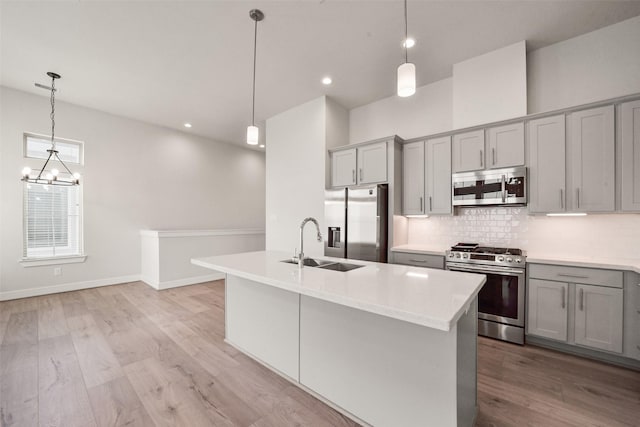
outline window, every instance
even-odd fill
[[[24,155],[26,158],[45,159],[50,155],[47,151],[51,146],[51,142],[50,137],[32,134],[24,134]],[[58,151],[58,155],[64,163],[83,164],[83,142],[56,138],[56,148]]]
[[[23,206],[23,261],[30,264],[34,261],[46,263],[46,259],[54,258],[83,257],[82,230],[82,191],[81,186],[66,186],[24,183]],[[43,159],[48,158],[51,142],[48,137],[31,134],[24,134],[24,158],[37,160],[26,160],[33,169],[40,169],[43,165]],[[83,158],[83,142],[56,138],[56,148],[60,157],[65,163],[74,164],[82,164]],[[46,168],[55,167],[59,168],[59,162],[55,161]]]
[[[81,219],[80,186],[60,186],[36,184],[24,184],[24,249],[23,256],[27,259],[77,256],[82,254],[81,233]]]

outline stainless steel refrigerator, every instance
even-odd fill
[[[335,190],[325,190],[325,221],[327,225],[327,230],[325,242],[325,255],[335,257],[381,262],[387,262],[388,238],[388,188],[386,184]]]

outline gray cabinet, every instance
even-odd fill
[[[403,195],[402,210],[404,215],[419,215],[424,214],[425,178],[425,151],[424,153],[425,144],[423,140],[418,142],[408,143],[403,146]]]
[[[358,175],[357,180],[358,184],[369,184],[387,182],[387,142],[381,142],[363,146],[357,148],[357,153]]]
[[[629,212],[633,212],[640,211],[640,100],[622,104],[620,110],[622,153],[621,160],[622,176],[621,184],[622,192],[622,200],[621,205],[622,211]]]
[[[331,165],[332,187],[341,187],[355,185],[361,185],[387,182],[387,142],[379,142],[348,149],[341,149],[331,152]]]
[[[567,333],[568,329],[568,284],[546,280],[534,279],[530,279],[528,285],[528,299],[527,322],[528,333],[534,335],[561,341],[566,341],[568,337]]]
[[[444,269],[445,265],[445,257],[442,255],[435,255],[410,252],[402,252],[394,251],[392,259],[394,264],[399,264],[438,269]]]
[[[529,197],[529,212],[537,213],[562,212],[566,210],[566,182],[565,178],[566,170],[565,163],[566,159],[565,150],[565,115],[558,115],[529,121],[528,125]]]
[[[450,214],[452,211],[452,204],[451,163],[451,136],[446,136],[427,140],[425,144],[425,213],[430,214]]]
[[[453,172],[461,172],[485,169],[484,155],[485,139],[485,133],[483,129],[454,135],[452,146],[452,160]]]
[[[528,268],[527,334],[556,340],[593,349],[622,353],[623,335],[623,273],[619,271],[568,266],[559,266],[536,264],[531,264]]]
[[[502,168],[520,166],[525,165],[525,159],[524,124],[521,122],[487,129],[487,135],[486,164],[487,168]]]
[[[583,346],[620,353],[622,352],[623,312],[623,289],[589,285],[578,284],[575,286],[576,298],[575,321],[575,343]]]
[[[347,149],[333,152],[331,156],[332,186],[335,187],[347,186],[356,184],[356,172],[357,150],[355,149]]]
[[[570,187],[571,210],[582,212],[613,212],[615,208],[615,140],[614,107],[610,106],[597,108],[575,112],[570,114],[571,129],[570,156]]]

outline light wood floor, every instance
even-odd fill
[[[0,426],[213,426],[356,426],[351,421],[224,343],[224,289],[222,281],[157,292],[140,282],[0,303]],[[480,338],[478,370],[479,410],[477,426],[640,426],[640,373],[606,365],[534,347],[521,347]]]

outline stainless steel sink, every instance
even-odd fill
[[[363,265],[353,264],[324,260],[309,258],[304,258],[304,266],[321,268],[330,270],[346,272],[357,268],[364,267]],[[293,264],[299,264],[296,260],[291,259],[281,261],[281,262]]]
[[[305,258],[304,261],[304,266],[317,267],[321,267],[321,266],[334,263],[333,261],[319,260],[318,260],[311,258]],[[281,261],[281,262],[293,264],[298,264],[297,260],[289,259]]]
[[[326,269],[330,270],[346,272],[349,271],[359,268],[364,267],[363,265],[344,263],[329,263],[331,264],[327,264],[317,267],[320,268]]]

